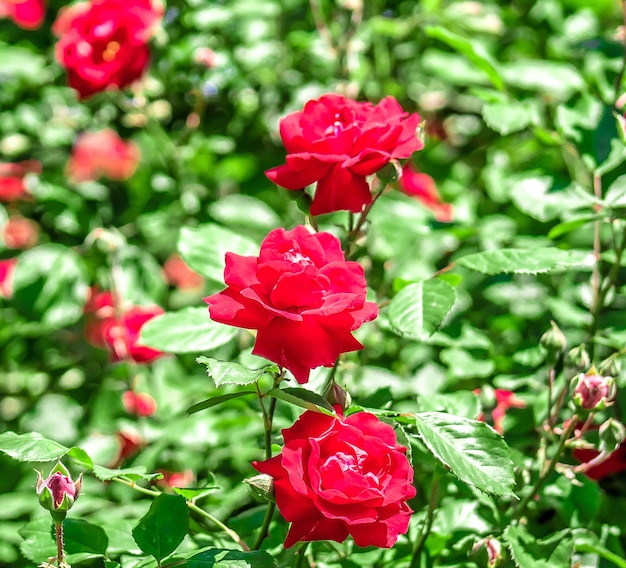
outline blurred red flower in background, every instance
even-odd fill
[[[13,282],[13,276],[18,259],[16,258],[12,258],[10,259],[0,260],[0,297],[7,299],[11,297],[13,292],[12,284]]]
[[[1,227],[0,232],[6,248],[17,249],[25,249],[33,247],[37,244],[39,237],[39,225],[34,221],[18,215],[13,215]]]
[[[123,89],[142,76],[149,62],[150,52],[147,44],[163,14],[162,5],[146,0],[94,0],[71,5],[61,10],[53,26],[53,31],[59,38],[55,52],[57,61],[66,69],[69,86],[75,89],[82,100],[105,89]]]
[[[146,417],[153,416],[157,409],[157,404],[154,398],[148,394],[144,393],[138,393],[129,389],[122,394],[122,402],[125,409],[129,414],[134,414],[140,417]]]
[[[32,173],[40,174],[42,170],[41,163],[35,160],[28,160],[16,163],[4,163],[0,162],[0,201],[9,202],[30,197],[30,193],[26,187],[24,178],[27,174]]]
[[[513,391],[502,389],[493,389],[496,404],[490,413],[494,428],[498,433],[503,434],[504,431],[503,424],[506,413],[509,408],[525,408],[527,403],[517,398]],[[477,420],[486,421],[485,414],[481,412],[477,418]],[[475,389],[473,394],[480,395],[480,389]]]
[[[43,22],[45,15],[45,1],[41,0],[0,0],[0,18],[8,18],[14,21],[20,27],[24,29],[31,30],[39,28]]]
[[[180,256],[173,254],[166,261],[163,266],[162,272],[164,280],[169,284],[181,290],[197,290],[202,288],[204,283],[204,278],[190,268]]]
[[[184,488],[189,486],[194,483],[195,479],[194,473],[191,470],[177,471],[172,472],[167,470],[160,469],[156,470],[163,475],[163,478],[156,481],[157,484],[166,487],[175,487]]]
[[[114,130],[106,129],[98,132],[86,132],[79,135],[66,166],[66,174],[72,182],[77,183],[96,180],[102,176],[115,180],[122,180],[130,178],[134,173],[138,165],[141,155],[140,150],[134,142],[122,140]]]
[[[626,445],[622,445],[612,452],[606,460],[586,470],[584,474],[591,479],[598,481],[621,472],[626,471]],[[588,462],[597,457],[600,452],[594,449],[575,449],[573,452],[574,457],[582,463]]]
[[[400,190],[407,195],[418,199],[424,206],[432,211],[438,221],[445,222],[450,222],[453,218],[453,210],[452,205],[442,202],[433,178],[427,174],[423,173],[417,171],[410,162],[407,162],[402,169],[402,175],[398,181]]]

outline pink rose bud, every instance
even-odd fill
[[[576,386],[574,390],[573,401],[579,407],[584,410],[599,411],[612,404],[616,391],[615,381],[612,377],[599,375],[593,365],[587,373],[578,375]]]
[[[140,417],[149,417],[154,415],[157,409],[157,404],[154,398],[148,394],[144,393],[138,393],[130,390],[123,393],[122,398],[122,402],[125,409],[129,414],[134,414]]]
[[[62,521],[66,513],[73,505],[74,501],[78,498],[82,483],[82,472],[76,482],[73,481],[67,469],[60,461],[53,469],[48,477],[45,480],[39,471],[36,486],[36,490],[41,506],[51,511],[55,521]],[[54,515],[54,513],[62,513],[59,515]]]
[[[475,563],[482,568],[495,568],[500,565],[503,558],[501,551],[501,543],[493,537],[489,536],[475,543],[471,551],[470,556]]]

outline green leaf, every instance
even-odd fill
[[[189,520],[189,512],[184,498],[178,495],[160,494],[153,502],[148,512],[133,529],[132,534],[135,541],[142,551],[153,556],[159,562],[174,551],[180,544],[187,533]]]
[[[172,353],[187,353],[213,350],[227,343],[235,337],[240,330],[211,320],[207,307],[189,307],[178,311],[167,313],[156,317],[149,321],[142,327],[140,341],[144,344],[159,350]]]
[[[498,101],[489,103],[483,105],[482,110],[482,115],[485,122],[491,129],[503,135],[505,135],[522,130],[534,122],[536,118],[536,112],[534,107],[526,102],[512,101]]]
[[[626,568],[626,559],[611,551],[604,546],[599,540],[598,536],[588,531],[579,530],[581,531],[576,531],[574,536],[575,544],[574,544],[576,552],[587,553],[597,555],[611,562],[611,563],[619,568]]]
[[[574,92],[583,89],[585,82],[581,74],[572,64],[538,59],[529,59],[508,62],[500,66],[500,72],[506,84],[524,89],[548,94],[554,99],[565,99]]]
[[[540,540],[536,540],[522,525],[509,525],[504,532],[504,537],[507,542],[514,561],[518,568],[526,568],[531,566],[535,568],[570,568],[573,555],[574,543],[569,530],[562,531]]]
[[[222,487],[215,485],[211,486],[202,488],[186,488],[172,487],[172,489],[177,495],[181,495],[183,497],[187,500],[191,500],[198,499],[205,496],[220,490]]]
[[[388,317],[393,330],[400,335],[417,338],[421,338],[433,333],[453,307],[456,297],[454,288],[442,280],[432,279],[408,285],[404,288],[391,300],[388,311]]]
[[[14,301],[21,311],[30,318],[40,321],[53,327],[62,327],[76,322],[82,315],[88,289],[87,274],[82,258],[72,249],[56,244],[46,244],[21,253],[14,277]]]
[[[555,239],[578,229],[598,219],[602,218],[602,216],[594,215],[581,215],[560,223],[552,228],[547,235],[549,239]]]
[[[90,555],[105,556],[108,545],[108,538],[104,530],[99,526],[80,519],[67,518],[63,523],[65,545],[67,554],[80,553],[89,553]]]
[[[457,348],[450,348],[441,352],[440,359],[445,363],[452,374],[458,378],[482,378],[487,377],[492,374],[495,366],[492,360],[484,357],[480,358],[475,358],[467,351]]]
[[[331,404],[321,396],[314,392],[303,388],[274,388],[267,392],[267,396],[273,397],[308,410],[319,412],[325,414],[334,414],[334,410]]]
[[[219,200],[209,205],[208,210],[212,217],[219,222],[229,226],[239,226],[248,230],[252,228],[267,232],[280,225],[280,219],[274,210],[268,205],[262,201],[251,196],[239,194],[222,196]]]
[[[573,250],[569,251],[553,248],[545,248],[523,249],[509,248],[475,253],[457,259],[456,264],[475,270],[484,274],[492,275],[500,273],[526,273],[530,274],[560,272],[572,268],[590,268],[593,264],[593,257],[584,251]]]
[[[240,391],[235,393],[231,393],[211,398],[196,404],[191,407],[187,410],[187,414],[190,415],[198,412],[202,410],[216,406],[221,404],[229,400],[245,396],[256,394],[256,391]]]
[[[20,546],[20,550],[25,557],[33,562],[38,563],[42,562],[51,557],[56,556],[57,551],[54,538],[54,532],[53,523],[51,517],[47,515],[35,519],[27,524],[18,531],[20,536],[24,539]]]
[[[68,452],[69,448],[55,441],[47,439],[37,432],[31,432],[24,434],[18,434],[8,431],[0,434],[0,451],[19,461],[26,462],[43,462],[54,461],[59,459]]]
[[[258,255],[259,246],[248,238],[215,224],[205,224],[195,227],[182,227],[178,242],[178,251],[185,262],[194,270],[200,274],[216,282],[223,282],[223,275],[225,264],[225,253],[232,252],[242,255]]]
[[[203,356],[196,358],[197,363],[206,365],[208,375],[214,382],[217,387],[226,384],[246,385],[255,382],[265,373],[277,373],[279,368],[274,365],[269,365],[260,369],[250,369],[237,363],[231,362],[221,361]]]
[[[466,56],[476,67],[484,72],[495,87],[499,90],[504,90],[504,83],[499,71],[496,66],[497,64],[480,43],[466,38],[448,30],[441,26],[427,26],[425,29],[426,34],[442,41],[460,53]]]
[[[244,552],[235,550],[217,549],[212,549],[200,553],[188,559],[186,564],[187,568],[275,568],[276,564],[273,558],[266,551],[256,551]]]
[[[502,438],[488,425],[479,421],[438,412],[425,412],[413,414],[421,439],[436,458],[449,468],[451,472],[461,480],[484,492],[496,495],[514,495],[512,489],[515,483],[512,460],[510,450]]]
[[[97,478],[102,481],[107,481],[117,477],[123,477],[134,481],[139,480],[143,480],[150,481],[162,478],[162,473],[146,473],[146,468],[143,466],[138,466],[130,468],[116,469],[112,469],[102,466],[94,465],[92,471]]]

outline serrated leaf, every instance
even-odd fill
[[[177,549],[187,533],[189,520],[189,511],[185,500],[182,496],[176,495],[161,494],[155,498],[148,512],[133,529],[132,534],[135,541],[142,551],[153,556],[159,562]]]
[[[44,516],[34,519],[23,527],[19,529],[18,533],[24,539],[20,546],[20,550],[24,556],[26,558],[37,564],[55,556],[57,551],[54,538],[54,531],[52,519],[48,514]]]
[[[169,353],[187,353],[207,351],[213,350],[227,343],[235,337],[240,330],[236,328],[219,323],[210,319],[208,309],[199,307],[189,307],[178,311],[162,314],[150,320],[142,327],[141,332],[140,342],[150,347]]]
[[[99,526],[80,519],[67,518],[63,523],[65,546],[67,554],[82,553],[88,553],[93,556],[105,556],[108,545],[108,538],[104,530]]]
[[[484,274],[491,275],[502,273],[523,273],[532,274],[558,272],[573,268],[584,268],[589,269],[593,264],[593,258],[588,252],[573,250],[569,251],[553,248],[545,248],[523,249],[510,248],[474,253],[457,259],[456,264],[475,270]]]
[[[535,119],[536,113],[533,107],[526,103],[515,101],[497,101],[484,104],[482,108],[482,115],[485,122],[491,129],[503,135],[505,135],[522,130],[531,124]]]
[[[15,272],[13,285],[14,291],[13,300],[22,312],[30,318],[58,328],[74,323],[81,317],[88,292],[87,275],[83,260],[73,249],[56,244],[46,244],[24,252],[20,256]]]
[[[220,486],[215,485],[215,486],[200,488],[191,488],[173,487],[172,490],[177,494],[182,496],[187,500],[191,500],[198,499],[221,489]]]
[[[187,410],[187,414],[190,415],[196,413],[205,409],[213,407],[221,404],[229,400],[245,396],[257,394],[255,391],[239,391],[241,392],[231,393],[214,397],[201,402],[194,405]]]
[[[334,414],[334,410],[332,406],[328,401],[318,394],[303,388],[274,388],[267,392],[266,395],[276,398],[305,409],[326,414]]]
[[[206,365],[208,375],[214,382],[217,387],[226,384],[246,385],[255,382],[265,373],[277,372],[278,368],[274,365],[270,365],[260,369],[250,369],[234,362],[221,361],[203,356],[196,358],[197,363]]]
[[[36,432],[31,432],[23,434],[18,434],[8,431],[0,434],[0,451],[16,460],[24,462],[43,462],[54,461],[59,459],[69,451],[69,448],[55,441],[48,439]]]
[[[479,421],[439,412],[422,412],[413,415],[422,441],[439,461],[449,468],[452,473],[462,481],[479,489],[484,492],[496,495],[514,495],[512,490],[515,481],[510,450],[502,438],[488,425]]]
[[[518,568],[526,568],[531,566],[535,568],[571,568],[572,556],[574,548],[574,543],[569,530],[562,531],[540,540],[536,540],[522,525],[509,525],[504,532],[504,537],[507,542],[514,561]]]
[[[254,551],[246,552],[234,550],[218,549],[212,549],[200,553],[188,559],[186,564],[187,568],[275,568],[276,564],[273,558],[266,551]]]
[[[73,460],[76,465],[83,468],[87,470],[92,470],[94,466],[93,462],[90,456],[82,449],[78,447],[72,447],[67,453]]]
[[[494,86],[499,90],[504,90],[504,83],[495,61],[480,43],[469,39],[450,31],[442,26],[427,26],[425,29],[426,34],[442,41],[460,53],[466,56],[476,67],[484,72]]]
[[[584,215],[562,222],[555,226],[549,231],[548,236],[549,239],[555,239],[578,229],[589,223],[602,218],[601,216],[595,215]]]
[[[194,270],[200,274],[216,282],[222,282],[225,263],[225,253],[232,252],[242,255],[257,255],[260,247],[248,238],[215,224],[204,224],[196,227],[182,227],[178,242],[178,252],[186,263]]]
[[[92,471],[97,478],[102,481],[107,481],[117,477],[123,477],[134,481],[139,480],[143,480],[150,481],[163,478],[161,473],[146,473],[146,468],[143,466],[139,466],[130,468],[116,469],[112,469],[102,466],[94,465]]]
[[[401,335],[417,338],[426,336],[434,332],[440,325],[455,303],[456,295],[454,288],[445,282],[438,279],[431,279],[409,285],[405,287],[391,300],[387,314],[391,325],[394,331]]]

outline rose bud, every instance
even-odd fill
[[[612,404],[616,391],[615,381],[612,377],[599,375],[593,365],[586,374],[581,374],[575,379],[576,383],[574,391],[573,400],[577,407],[589,411],[599,411]]]
[[[495,568],[500,565],[503,558],[501,551],[501,545],[499,541],[493,537],[489,536],[475,543],[470,553],[470,557],[480,568]]]
[[[575,367],[579,369],[584,369],[589,367],[590,363],[590,358],[588,353],[585,348],[585,344],[582,344],[573,348],[566,354],[565,359],[565,363],[570,366]]]
[[[66,515],[66,511],[70,509],[79,495],[82,483],[82,472],[76,482],[73,481],[67,469],[60,461],[52,470],[49,476],[45,480],[39,471],[36,486],[36,490],[41,506],[52,512],[53,519],[57,522],[62,521]]]
[[[270,475],[264,474],[259,474],[252,477],[244,479],[243,482],[248,484],[254,497],[261,502],[274,501],[273,479]]]
[[[551,321],[551,328],[542,335],[540,339],[540,345],[550,352],[558,353],[566,347],[567,341],[565,336],[554,321]]]
[[[623,424],[614,418],[610,418],[600,426],[599,431],[600,446],[599,449],[604,452],[610,453],[619,448],[626,438],[626,429]]]

